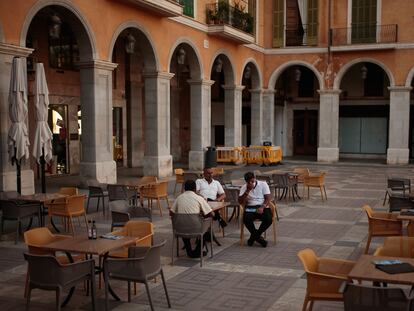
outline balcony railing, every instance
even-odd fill
[[[285,29],[285,34],[286,46],[302,46],[317,45],[317,25],[306,25],[306,24],[299,28],[294,29],[290,28],[291,29]]]
[[[332,29],[332,46],[339,46],[355,44],[376,44],[393,43],[397,42],[398,36],[398,27],[395,23],[390,25],[355,25],[349,28],[340,28]]]
[[[220,1],[217,3],[207,4],[206,9],[206,20],[207,24],[212,25],[218,25],[222,24],[229,25],[237,29],[249,34],[253,34],[254,30],[254,19],[252,15],[237,8],[232,6],[225,2]]]

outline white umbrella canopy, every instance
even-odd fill
[[[26,124],[26,120],[28,111],[27,102],[27,84],[25,60],[24,59],[15,57],[13,60],[11,74],[9,97],[8,99],[9,103],[9,117],[12,122],[8,134],[8,142],[10,159],[15,157],[19,165],[22,158],[27,159],[29,158],[29,141],[28,132]]]
[[[36,63],[36,71],[34,91],[34,101],[36,112],[36,121],[37,121],[35,134],[34,138],[32,155],[36,158],[39,164],[43,154],[46,163],[50,162],[52,158],[52,133],[49,127],[47,122],[48,118],[49,93],[45,76],[44,68],[43,63]]]

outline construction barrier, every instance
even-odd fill
[[[244,160],[243,159],[241,151],[241,147],[218,147],[216,148],[217,154],[217,162],[222,163],[229,163],[236,164],[240,163]]]
[[[261,146],[249,146],[251,147],[247,147],[243,148],[243,159],[246,164],[262,164],[265,162],[263,162],[265,157],[264,152],[265,154],[265,147]]]
[[[269,165],[280,163],[282,160],[282,151],[280,147],[281,146],[264,146],[263,148],[265,149],[264,156],[264,164]]]

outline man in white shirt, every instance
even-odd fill
[[[248,171],[244,176],[246,183],[240,190],[239,199],[240,204],[244,205],[244,216],[243,221],[251,235],[247,243],[251,247],[255,241],[264,247],[267,247],[267,241],[261,236],[272,223],[272,217],[269,205],[271,198],[270,189],[266,182],[256,180],[254,173]],[[261,222],[259,229],[256,229],[253,221],[260,218]]]
[[[171,214],[200,214],[206,217],[212,217],[212,210],[208,203],[200,195],[196,194],[196,185],[195,181],[191,180],[187,180],[184,184],[184,188],[185,192],[179,195],[176,199],[170,211]],[[200,247],[200,243],[197,243],[196,248],[193,250],[191,246],[191,242],[189,238],[183,238],[184,245],[188,256],[192,258],[199,258],[201,251]]]
[[[213,172],[211,168],[207,167],[203,171],[204,178],[196,180],[196,185],[197,193],[203,197],[208,201],[224,201],[225,197],[225,193],[223,188],[219,181],[213,179]],[[216,210],[214,220],[219,220],[220,226],[225,227],[227,224],[221,217],[220,213]]]

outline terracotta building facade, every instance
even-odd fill
[[[390,164],[407,164],[414,155],[414,109],[410,109],[413,102],[414,50],[414,2],[400,0],[89,0],[17,0],[0,2],[0,191],[16,190],[16,173],[9,156],[7,134],[11,122],[8,115],[8,98],[11,64],[14,57],[24,57],[27,62],[29,139],[32,143],[35,125],[33,101],[34,64],[40,62],[44,64],[49,89],[50,101],[48,122],[53,134],[53,164],[48,166],[49,174],[80,174],[85,180],[93,179],[103,183],[116,183],[118,167],[143,167],[144,175],[169,176],[175,163],[188,163],[189,169],[201,169],[204,164],[204,154],[207,146],[236,146],[259,145],[266,141],[281,146],[285,156],[312,156],[323,162],[335,162],[343,158],[379,158]],[[31,158],[22,168],[23,193],[32,193],[38,170],[35,160]]]

